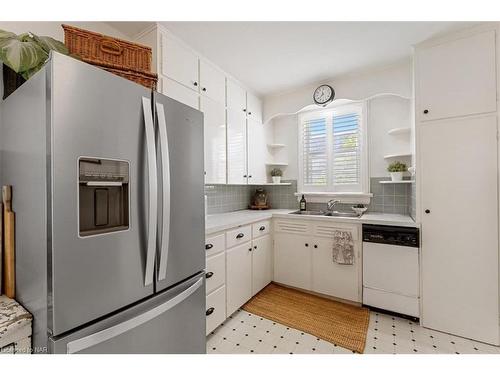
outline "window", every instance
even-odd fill
[[[364,193],[368,190],[366,184],[367,178],[366,143],[364,109],[362,104],[351,104],[328,109],[306,112],[299,116],[299,182],[302,192]]]

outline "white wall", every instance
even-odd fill
[[[368,102],[368,120],[370,177],[388,177],[387,167],[388,163],[382,156],[389,154],[404,153],[411,153],[410,134],[394,136],[388,134],[389,129],[411,126],[411,100],[392,95],[372,98]],[[311,85],[297,90],[291,93],[265,98],[264,105],[266,118],[270,118],[280,113],[292,113],[287,115],[279,115],[270,120],[268,125],[274,127],[274,142],[287,144],[285,148],[276,153],[275,161],[286,161],[290,164],[284,170],[284,179],[298,179],[298,116],[294,113],[311,104],[313,91],[318,85]],[[382,93],[392,93],[410,98],[412,94],[412,70],[410,61],[406,61],[369,73],[340,77],[331,82],[337,93],[336,98],[363,99]],[[410,166],[411,158],[401,160]]]
[[[336,90],[336,99],[345,99],[360,100],[381,93],[392,93],[407,97],[412,97],[412,68],[409,60],[405,60],[386,67],[356,74],[339,77],[323,82],[331,85]],[[275,116],[281,114],[292,114],[297,112],[307,106],[313,104],[312,96],[315,89],[320,83],[305,86],[293,91],[282,94],[270,96],[264,98],[264,121],[268,121]]]

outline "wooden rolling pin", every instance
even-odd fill
[[[6,296],[10,298],[15,298],[15,215],[12,211],[12,190],[11,186],[2,186],[3,211],[4,215],[3,219],[4,225],[3,229],[4,239],[3,270],[3,289]]]

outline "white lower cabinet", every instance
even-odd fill
[[[214,290],[225,284],[225,253],[221,253],[206,259],[206,294],[210,293]]]
[[[274,245],[274,280],[279,283],[319,293],[338,298],[361,303],[362,298],[361,257],[361,241],[359,235],[360,229],[357,225],[340,224],[329,222],[319,222],[314,224],[304,221],[278,221],[275,226]],[[350,231],[353,237],[355,257],[353,265],[336,264],[333,260],[333,230]]]
[[[272,278],[272,240],[270,235],[266,235],[264,236],[253,240],[252,261],[252,295],[256,294],[271,282]]]
[[[226,290],[224,285],[211,293],[207,295],[206,302],[206,333],[207,335],[220,325],[226,318]]]
[[[280,283],[291,286],[307,290],[311,290],[311,282],[312,262],[311,264],[310,238],[306,236],[286,233],[275,233],[274,256],[274,280]]]
[[[251,242],[248,242],[227,250],[226,257],[226,264],[227,308],[227,314],[230,315],[252,297],[252,246]]]
[[[355,245],[355,264],[351,265],[338,264],[333,261],[332,248],[333,250],[333,240],[325,238],[313,238],[311,242],[313,243],[312,250],[312,290],[315,292],[357,302],[361,302],[360,276],[360,268],[358,264],[361,260],[359,256],[360,249]]]

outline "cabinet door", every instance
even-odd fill
[[[489,112],[496,110],[496,94],[495,31],[488,31],[464,38],[417,50],[417,92],[418,116],[421,121],[450,117]]]
[[[227,160],[228,184],[247,184],[247,142],[246,119],[245,113],[227,109]]]
[[[230,79],[227,79],[227,106],[228,108],[237,112],[245,114],[246,112],[246,91],[234,81]]]
[[[198,56],[190,49],[178,40],[167,34],[163,33],[161,35],[162,57],[162,74],[178,82],[192,90],[198,92],[199,87],[198,70]]]
[[[344,265],[333,262],[333,240],[326,238],[315,237],[311,240],[312,246],[312,290],[316,292],[351,301],[361,302],[361,289],[359,273],[361,268],[361,260],[359,256],[359,242],[355,242],[355,259],[353,265]]]
[[[171,79],[167,78],[161,78],[161,93],[176,100],[193,108],[198,109],[199,107],[199,95],[195,92],[189,89],[175,81]]]
[[[266,164],[268,151],[266,141],[265,126],[260,122],[249,119],[247,121],[248,149],[248,184],[261,184],[266,183],[267,179],[266,172]]]
[[[441,121],[422,125],[419,130],[420,140],[419,150],[421,191],[422,275],[422,323],[426,327],[496,345],[499,344],[498,318],[499,314],[498,245],[497,120],[495,115]]]
[[[248,117],[258,122],[262,122],[262,104],[261,100],[254,95],[250,93],[247,93],[247,113]]]
[[[251,242],[246,243],[227,250],[226,257],[226,279],[227,301],[227,315],[229,316],[252,297],[252,251]]]
[[[205,177],[205,183],[210,184],[226,184],[226,135],[225,112],[224,105],[201,95],[200,100],[200,109],[204,114],[204,145]]]
[[[201,94],[210,98],[225,106],[225,77],[224,73],[207,62],[203,60],[200,60],[200,86]]]
[[[311,290],[311,273],[312,269],[311,256],[311,238],[305,236],[281,233],[276,233],[274,239],[274,280],[280,283],[291,286],[307,290]]]
[[[266,235],[257,239],[253,240],[252,261],[252,294],[253,296],[271,282],[272,276],[272,241],[270,235]]]

